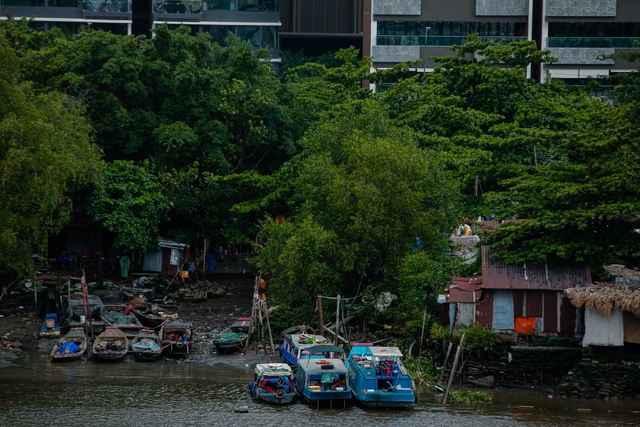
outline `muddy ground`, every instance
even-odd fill
[[[223,356],[216,353],[211,344],[212,335],[221,331],[240,317],[251,317],[254,287],[254,277],[248,274],[242,275],[214,275],[209,280],[217,283],[224,292],[219,296],[196,302],[180,300],[176,303],[176,307],[168,310],[179,315],[179,321],[189,322],[193,324],[195,331],[195,341],[190,361],[207,364],[226,363],[239,367],[246,367],[261,362],[278,359],[277,354],[265,354],[264,349],[260,343],[251,346],[245,355],[239,353]],[[46,357],[56,340],[38,338],[38,332],[43,319],[37,317],[29,298],[19,294],[6,295],[0,303],[0,355],[0,359],[9,360],[19,356],[27,349],[36,349]],[[274,335],[275,347],[280,336]]]

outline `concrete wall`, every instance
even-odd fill
[[[377,63],[382,62],[397,63],[412,60],[416,60],[420,59],[420,46],[372,46],[372,52],[373,60]]]
[[[613,65],[615,60],[609,59],[602,61],[598,59],[598,55],[609,55],[615,52],[615,48],[550,48],[551,55],[559,60],[556,64],[575,64],[586,65],[590,64],[595,65]]]
[[[421,15],[421,0],[373,0],[373,14],[392,15]]]
[[[529,4],[529,0],[476,0],[476,7],[475,12],[477,16],[528,16]]]
[[[588,16],[591,17],[616,17],[616,0],[547,0],[547,7],[546,5],[547,16],[578,17]]]

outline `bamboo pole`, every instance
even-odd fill
[[[339,324],[340,304],[340,295],[338,295],[337,298],[336,318],[336,325],[335,332],[334,345],[338,346],[339,334]]]
[[[422,330],[421,334],[419,350],[418,359],[417,376],[419,376],[421,371],[420,370],[420,363],[422,351],[422,346],[424,338],[424,333],[426,318],[427,308],[425,305],[423,315]]]
[[[319,293],[317,296],[317,301],[319,317],[320,327],[319,333],[320,335],[324,335],[324,324],[323,320],[322,301],[322,297]],[[306,333],[306,330],[301,332]]]

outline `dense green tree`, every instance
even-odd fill
[[[448,237],[457,221],[456,203],[457,191],[455,180],[441,169],[428,152],[418,148],[411,132],[392,126],[383,108],[375,100],[349,102],[326,114],[318,125],[305,136],[294,183],[294,198],[297,202],[295,213],[282,224],[272,221],[266,223],[264,233],[270,239],[259,255],[262,270],[270,276],[270,289],[275,290],[276,303],[308,309],[315,303],[308,293],[294,291],[302,284],[315,292],[330,293],[339,292],[347,296],[359,295],[367,291],[376,295],[383,291],[397,292],[401,290],[393,280],[411,252],[416,250],[419,237],[421,249],[431,261],[442,260],[443,248],[448,247]],[[430,283],[422,283],[420,288],[423,295]],[[314,233],[321,237],[316,241],[311,238]],[[414,301],[421,311],[422,301]],[[300,295],[295,300],[290,295]]]
[[[96,188],[89,206],[89,215],[99,222],[108,230],[115,234],[114,245],[126,251],[141,254],[151,249],[157,248],[157,240],[160,222],[165,218],[171,204],[167,196],[163,194],[157,178],[145,167],[136,166],[132,161],[116,161],[108,164],[104,171],[102,180]]]
[[[256,212],[230,215],[230,205],[263,196],[260,186],[243,186],[253,176],[269,175],[298,151],[296,142],[305,130],[308,122],[288,86],[281,83],[271,70],[267,49],[253,51],[251,44],[230,36],[225,47],[212,43],[206,33],[193,37],[186,26],[174,31],[163,26],[156,28],[154,39],[126,37],[95,31],[83,32],[70,42],[54,38],[48,39],[21,55],[21,61],[28,73],[24,78],[32,80],[38,90],[59,90],[84,101],[96,131],[96,141],[103,148],[107,160],[149,161],[160,176],[173,205],[168,226],[174,235],[212,234],[226,227],[242,237],[257,222]],[[15,41],[40,37],[23,23],[5,23],[11,30]]]
[[[59,93],[34,93],[30,85],[20,82],[21,72],[18,59],[10,48],[4,33],[0,30],[0,92],[0,271],[5,279],[34,272],[34,254],[45,255],[49,235],[56,232],[68,222],[72,206],[71,194],[73,190],[97,178],[101,155],[100,151],[92,142],[92,131],[83,108],[77,101]]]

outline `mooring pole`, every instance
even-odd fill
[[[336,326],[334,342],[335,345],[338,346],[339,340],[339,324],[340,304],[340,295],[338,295],[337,298],[336,320]]]
[[[323,318],[322,301],[322,297],[319,293],[317,296],[317,301],[320,325],[319,334],[323,336],[324,334],[324,323]],[[306,333],[306,331],[302,331],[302,333]]]

